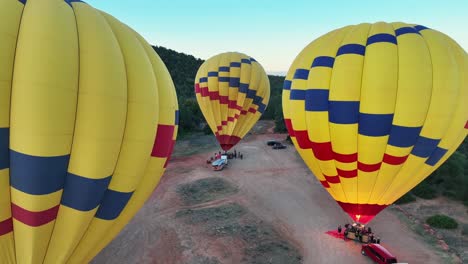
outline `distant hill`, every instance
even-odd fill
[[[167,67],[175,84],[179,102],[180,114],[180,121],[179,125],[181,134],[184,134],[200,130],[203,126],[199,125],[206,122],[202,115],[195,98],[194,88],[194,79],[199,68],[204,61],[191,55],[179,52],[160,46],[152,46],[161,58]],[[282,115],[281,96],[284,77],[280,76],[269,76],[271,91],[270,101],[266,110],[261,119],[273,119],[278,120],[278,128],[284,131],[284,127]]]

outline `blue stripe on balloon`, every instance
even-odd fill
[[[395,30],[396,36],[398,36],[406,34],[419,34],[419,30],[418,32],[415,28],[411,27],[401,27],[403,28],[398,28],[400,29]]]
[[[218,72],[208,72],[208,77],[217,77],[218,76]]]
[[[112,176],[110,176],[100,179],[92,179],[84,177],[70,173],[68,173],[65,184],[62,197],[61,204],[74,209],[81,211],[89,211],[97,207],[100,203],[104,195],[111,180]]]
[[[220,82],[229,82],[230,81],[230,77],[219,77],[218,80]]]
[[[359,119],[359,101],[329,101],[329,122],[337,124],[354,124],[358,123]]]
[[[437,147],[433,152],[429,158],[427,159],[425,163],[431,166],[432,166],[436,165],[437,161],[438,163],[442,157],[446,154],[448,150],[443,148]]]
[[[239,91],[241,93],[245,93],[246,95],[249,89],[249,84],[241,83],[240,82]]]
[[[239,87],[240,85],[240,78],[235,77],[231,77],[229,81],[229,87]]]
[[[427,158],[431,156],[431,155],[437,147],[440,141],[440,139],[433,139],[422,136],[420,136],[417,141],[411,153],[412,154],[419,157],[423,158]]]
[[[230,65],[230,67],[241,67],[241,63],[239,62],[231,62]]]
[[[294,74],[293,79],[299,79],[306,80],[308,79],[309,71],[308,69],[296,69],[295,73]]]
[[[354,54],[361,55],[365,55],[365,51],[366,47],[362,45],[358,44],[347,44],[340,47],[337,52],[337,56],[348,54]]]
[[[250,61],[253,62],[257,62],[254,58],[250,58]]]
[[[3,169],[8,168],[10,163],[9,156],[9,128],[0,128],[0,170]]]
[[[251,63],[250,59],[241,59],[241,63],[250,64],[251,64]]]
[[[175,125],[178,125],[179,123],[179,110],[176,110],[175,113]]]
[[[65,0],[65,1],[68,5],[73,6],[71,4],[74,2],[79,2],[86,3],[84,1],[78,0]]]
[[[376,137],[389,135],[392,127],[393,114],[377,114],[359,113],[359,126],[358,130],[360,135],[371,136]]]
[[[258,111],[262,114],[263,114],[266,108],[266,105],[262,103],[261,103],[258,108]]]
[[[246,98],[254,99],[253,98],[255,97],[256,93],[256,91],[255,90],[251,90],[249,89],[246,94]]]
[[[376,34],[372,36],[370,36],[367,40],[367,46],[368,46],[375,43],[380,43],[385,42],[390,43],[397,44],[397,40],[395,36],[390,34],[386,34],[382,33],[383,34]]]
[[[393,146],[400,147],[410,147],[414,145],[415,145],[422,127],[409,127],[394,125],[393,124],[390,133],[388,144]]]
[[[207,82],[208,82],[208,78],[206,77],[201,77],[200,79],[200,83]]]
[[[306,96],[306,90],[291,90],[290,95],[290,100],[305,100]]]
[[[261,103],[263,99],[263,98],[259,96],[255,96],[253,100],[253,103],[257,105]]]
[[[229,72],[229,67],[224,66],[220,66],[222,67],[219,67],[218,71],[219,69],[219,72]]]
[[[24,5],[26,4],[27,0],[17,0]]]
[[[117,218],[125,207],[132,196],[133,192],[120,192],[109,189],[107,190],[96,214],[95,217],[106,220],[112,220]]]
[[[328,111],[329,94],[329,90],[321,89],[310,89],[305,91],[305,110],[308,111]]]
[[[38,195],[49,194],[62,189],[64,185],[70,155],[46,157],[33,156],[10,150],[10,185],[16,189],[29,194]]]
[[[318,56],[320,57],[316,57],[312,63],[311,68],[318,67],[326,67],[333,68],[334,63],[335,59],[335,58],[327,56]]]
[[[419,32],[426,29],[430,29],[426,27],[421,25],[417,25],[413,27]]]
[[[283,84],[283,90],[290,90],[291,88],[292,81],[288,80],[285,80]]]

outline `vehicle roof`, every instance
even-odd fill
[[[378,244],[368,244],[368,246],[373,248],[373,249],[377,251],[386,258],[397,258],[392,254],[385,248],[382,245]]]

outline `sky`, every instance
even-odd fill
[[[468,51],[468,0],[391,0],[387,1],[355,0],[326,0],[322,1],[304,0],[191,0],[133,0],[115,0],[111,1],[99,0],[84,0],[89,4],[114,16],[137,31],[152,45],[162,46],[200,58],[205,59],[223,52],[234,51],[245,53],[260,62],[268,73],[279,74],[287,72],[293,60],[304,47],[318,37],[340,27],[367,22],[373,23],[378,21],[391,22],[397,21],[422,25],[446,33]]]

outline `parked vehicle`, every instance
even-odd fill
[[[278,143],[274,144],[273,149],[284,149],[287,147],[281,143],[277,142]]]
[[[275,144],[279,144],[281,143],[275,140],[270,140],[265,143],[269,146],[274,146]]]
[[[362,255],[367,256],[376,262],[380,264],[397,263],[397,258],[393,255],[386,249],[381,245],[379,244],[363,244],[362,247],[361,251]]]
[[[222,155],[220,159],[216,160],[212,163],[213,170],[216,171],[220,171],[224,169],[224,167],[226,167],[228,163],[228,160],[227,155]]]

